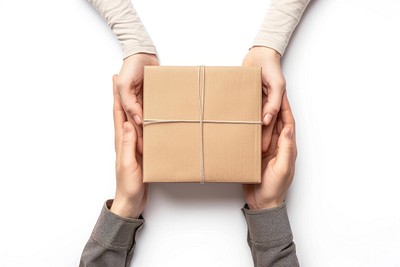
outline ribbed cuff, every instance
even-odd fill
[[[154,46],[148,45],[150,46],[145,46],[141,45],[141,46],[134,45],[130,45],[128,46],[124,46],[123,49],[123,59],[124,59],[134,54],[141,53],[154,54],[158,58],[156,47]]]
[[[92,237],[96,242],[105,247],[116,250],[130,250],[132,247],[136,238],[136,233],[143,227],[144,219],[141,215],[138,219],[125,218],[117,215],[113,213],[109,210],[113,201],[112,199],[106,201],[103,207],[97,222],[94,228],[92,233]]]
[[[252,46],[248,49],[250,49],[255,46],[262,46],[274,49],[275,50],[276,50],[282,57],[287,47],[287,43],[284,43],[276,41],[270,39],[262,38],[255,38],[255,39],[252,44]]]
[[[254,210],[250,209],[246,203],[242,209],[242,211],[246,219],[248,227],[248,236],[249,240],[256,244],[260,244],[268,246],[275,246],[276,243],[280,243],[284,240],[291,239],[293,238],[285,202],[283,204],[274,208],[268,209]]]

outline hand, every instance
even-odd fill
[[[138,53],[125,58],[116,82],[118,91],[123,109],[129,122],[133,124],[136,130],[138,137],[138,144],[137,149],[141,154],[143,151],[143,141],[142,126],[141,126],[143,115],[143,86],[144,66],[151,65],[159,65],[156,55],[143,53]]]
[[[128,218],[138,218],[144,209],[147,197],[148,185],[143,184],[142,169],[142,156],[135,150],[138,142],[138,136],[132,123],[127,120],[126,114],[122,107],[119,94],[117,90],[118,75],[113,75],[113,88],[114,104],[113,113],[114,117],[115,139],[116,161],[116,177],[117,183],[115,197],[110,210],[117,215]]]
[[[293,179],[297,154],[295,135],[295,123],[287,97],[286,93],[283,94],[282,104],[273,132],[271,142],[267,151],[262,156],[262,179],[260,184],[244,184],[243,187],[247,204],[252,209],[263,209],[275,207],[283,203],[285,199],[287,191]],[[267,130],[264,127],[263,131]]]
[[[266,103],[263,107],[263,121],[264,125],[269,125],[280,110],[281,102],[283,94],[286,88],[286,82],[281,69],[281,63],[280,65],[281,56],[276,50],[266,47],[259,46],[255,46],[250,49],[248,53],[245,57],[243,61],[243,66],[258,66],[262,67],[262,73],[263,91],[267,99]]]
[[[263,144],[262,151],[265,152],[268,148],[276,118],[276,116],[280,109],[282,97],[286,89],[286,82],[281,69],[281,63],[280,65],[281,56],[278,52],[271,48],[259,46],[253,46],[245,57],[242,64],[244,66],[253,66],[262,67],[263,98],[263,106],[262,115],[263,125],[269,126],[268,130],[263,132]]]

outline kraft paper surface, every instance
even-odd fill
[[[143,100],[143,176],[144,182],[202,182],[201,174],[202,170],[204,182],[224,182],[259,183],[261,179],[261,127],[262,89],[261,68],[255,67],[219,67],[209,66],[203,67],[193,66],[145,66]],[[153,120],[160,121],[172,121],[174,122],[146,123]],[[202,112],[201,103],[203,103],[202,127],[200,122]],[[246,124],[241,121],[251,122]]]

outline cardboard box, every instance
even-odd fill
[[[144,70],[143,109],[143,176],[144,182],[221,182],[260,183],[261,179],[262,80],[260,67],[158,66],[146,66]]]

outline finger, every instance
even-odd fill
[[[264,152],[268,151],[269,146],[270,146],[275,126],[276,121],[276,117],[274,117],[272,123],[271,123],[267,126],[263,125],[262,128],[262,152]]]
[[[142,154],[143,152],[143,129],[142,125],[138,125],[129,115],[128,117],[128,121],[132,123],[136,131],[138,140],[137,145],[138,152]]]
[[[135,90],[132,89],[130,84],[118,80],[117,84],[117,88],[119,93],[123,109],[125,110],[126,114],[130,117],[139,125],[141,125],[142,121],[143,114],[142,105],[139,103],[138,98],[135,93]]]
[[[271,140],[274,127],[274,123],[270,123],[270,125],[262,125],[262,137],[261,142],[262,146],[262,150],[263,156],[265,152],[266,153],[269,147]],[[263,106],[267,101],[267,99],[266,95],[263,95],[262,100]]]
[[[114,99],[113,110],[114,125],[115,133],[115,150],[119,152],[119,146],[121,142],[123,134],[123,124],[126,120],[126,117],[120,101],[120,97],[117,90],[117,81],[118,75],[113,75],[113,95]]]
[[[137,137],[136,132],[132,124],[132,123],[128,122],[128,121],[123,123],[123,137],[121,141],[121,147],[120,162],[121,162],[123,166],[131,166],[131,164],[137,164],[136,157],[136,147]]]
[[[263,106],[263,121],[264,125],[269,125],[272,121],[272,120],[278,113],[280,109],[282,98],[283,93],[285,90],[285,86],[283,85],[277,84],[279,85],[274,85],[268,86],[268,92],[267,101]]]
[[[277,116],[276,123],[276,128],[275,128],[278,135],[280,135],[281,131],[282,132],[284,124],[283,126],[282,116],[280,115],[282,115],[280,111]]]
[[[281,121],[281,124],[283,128],[279,133],[279,134],[284,133],[283,129],[287,128],[292,129],[292,133],[293,137],[292,139],[294,150],[293,156],[294,156],[293,160],[295,160],[297,156],[296,140],[295,133],[295,121],[290,105],[287,94],[287,91],[285,91],[282,98],[282,102],[281,109],[279,115],[279,121]]]
[[[275,123],[275,124],[272,135],[270,143],[267,150],[266,156],[270,156],[275,154],[278,144],[279,134],[277,129],[278,127],[278,119]]]
[[[286,173],[292,170],[294,166],[294,162],[296,157],[297,151],[295,140],[295,130],[293,125],[288,125],[283,128],[282,132],[279,137],[278,144],[278,149],[275,163],[276,169]]]
[[[290,105],[288,99],[286,91],[283,95],[282,99],[282,103],[280,112],[280,116],[283,124],[283,126],[290,125],[295,126],[295,121]]]

